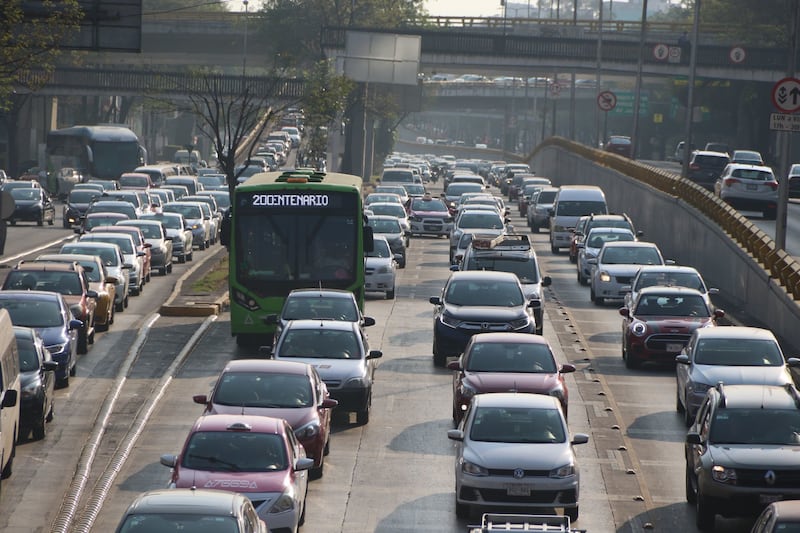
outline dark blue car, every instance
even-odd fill
[[[0,307],[7,310],[14,325],[33,328],[41,337],[46,348],[59,366],[56,372],[56,381],[59,386],[69,386],[69,377],[75,375],[76,369],[78,332],[82,326],[82,322],[74,318],[62,295],[56,292],[16,290],[2,290],[0,294]]]
[[[46,434],[46,424],[52,420],[54,411],[54,385],[55,379],[54,372],[58,370],[58,365],[52,358],[41,338],[34,329],[25,327],[15,326],[14,331],[19,353],[20,371],[20,387],[22,392],[20,402],[19,433],[22,437],[30,430],[35,440],[42,440]]]

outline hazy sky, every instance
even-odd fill
[[[498,15],[502,13],[499,0],[425,0],[424,5],[430,14],[436,16],[489,16]]]

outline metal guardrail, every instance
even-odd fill
[[[541,150],[549,146],[557,146],[647,184],[665,193],[681,199],[701,212],[721,228],[777,281],[795,301],[800,301],[800,263],[784,251],[777,248],[772,238],[736,210],[702,187],[688,180],[661,169],[647,165],[613,154],[585,146],[560,137],[551,137],[539,145],[525,160],[529,161]]]
[[[124,94],[131,93],[142,95],[177,94],[187,94],[207,92],[208,87],[213,84],[220,94],[230,95],[241,94],[244,80],[250,92],[272,95],[277,98],[296,99],[301,98],[305,93],[307,83],[302,79],[254,76],[216,75],[203,75],[185,72],[172,72],[112,69],[87,67],[79,68],[66,68],[58,67],[49,78],[44,72],[30,72],[21,80],[25,83],[46,87],[80,91],[92,87]]]

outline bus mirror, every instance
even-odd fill
[[[363,229],[363,246],[364,252],[372,252],[374,249],[374,244],[373,227],[365,225]]]
[[[93,153],[91,147],[87,146],[85,147],[87,155],[87,160],[91,163],[93,163]]]
[[[221,223],[219,240],[223,246],[228,247],[230,242],[231,215],[231,211],[229,209],[223,217]]]

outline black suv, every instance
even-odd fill
[[[575,246],[570,245],[569,258],[572,263],[577,262],[578,246],[593,228],[621,228],[628,229],[638,238],[645,234],[641,231],[636,231],[632,221],[627,214],[590,214],[581,229],[576,228],[573,234],[573,239]]]
[[[686,469],[686,500],[696,506],[696,525],[702,530],[713,530],[716,514],[731,517],[756,515],[771,502],[787,499],[800,499],[800,463],[796,460],[800,449],[800,394],[790,383],[784,386],[752,385],[719,385],[709,390],[686,437],[685,449]]]
[[[730,161],[728,154],[723,152],[705,151],[693,151],[688,170],[688,179],[708,190],[713,191],[715,182],[720,176],[724,168]]]

